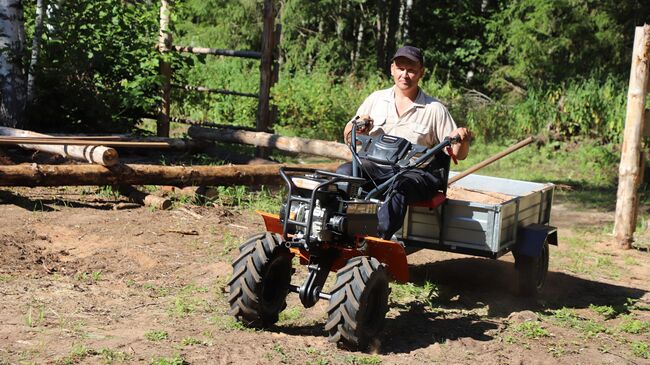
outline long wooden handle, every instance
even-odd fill
[[[481,162],[454,176],[448,180],[448,185],[450,185],[472,173],[496,161],[521,148],[535,141],[537,141],[537,137],[531,136],[514,145],[499,153],[493,156],[488,158]]]

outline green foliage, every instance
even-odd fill
[[[524,0],[513,2],[506,2],[501,10],[494,15],[487,26],[489,48],[487,61],[496,71],[493,76],[493,82],[499,82],[505,78],[530,86],[548,85],[578,76],[588,76],[597,72],[622,71],[624,63],[629,61],[620,50],[625,40],[623,24],[617,22],[614,16],[630,8],[615,9],[611,1],[599,2],[588,0]]]
[[[279,112],[278,128],[289,134],[294,134],[302,137],[332,140],[342,140],[342,131],[344,126],[355,114],[358,107],[366,96],[376,89],[381,87],[381,80],[377,78],[370,78],[363,84],[351,77],[338,80],[330,74],[322,70],[318,70],[309,74],[302,71],[298,72],[290,77],[281,77],[279,82],[273,89],[274,104],[278,106]]]
[[[144,334],[144,337],[148,340],[153,342],[157,342],[165,340],[169,337],[167,331],[163,330],[150,330]]]
[[[45,23],[41,55],[36,70],[36,100],[34,108],[29,108],[31,124],[57,130],[119,130],[133,125],[137,119],[152,108],[157,101],[158,77],[158,57],[154,47],[157,37],[157,6],[144,2],[126,2],[119,0],[100,0],[91,2],[74,0],[57,3],[49,7]]]
[[[650,359],[650,345],[647,343],[639,341],[634,341],[630,343],[630,347],[634,355],[638,357],[646,359]]]
[[[465,112],[466,123],[476,135],[487,140],[497,140],[507,138],[520,138],[529,134],[542,134],[549,135],[555,139],[568,139],[580,136],[595,138],[603,142],[618,142],[623,131],[626,105],[625,86],[611,77],[603,81],[593,78],[585,80],[573,81],[563,86],[551,88],[546,91],[535,89],[529,90],[525,98],[514,102],[500,101],[486,105],[470,106]],[[463,117],[462,110],[459,117]]]
[[[619,324],[619,330],[623,332],[634,334],[638,334],[647,332],[650,328],[650,322],[640,320],[627,316],[624,321]]]
[[[514,331],[521,334],[526,337],[532,339],[537,339],[543,337],[549,337],[550,335],[548,331],[542,327],[540,321],[526,321],[519,324],[514,327]]]
[[[184,365],[189,363],[179,354],[177,354],[172,357],[158,357],[151,360],[150,364],[153,365]]]

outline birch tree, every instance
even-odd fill
[[[14,127],[22,125],[25,107],[26,91],[26,82],[23,64],[23,57],[25,37],[24,32],[24,22],[22,5],[20,0],[0,0],[0,125]]]

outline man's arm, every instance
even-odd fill
[[[462,160],[466,158],[469,152],[470,143],[472,135],[470,131],[466,128],[455,128],[448,136],[453,137],[459,135],[462,142],[452,145],[453,153],[456,155],[457,159]]]

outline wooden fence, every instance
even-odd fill
[[[270,89],[278,81],[279,66],[277,61],[278,57],[278,48],[281,30],[280,24],[275,25],[274,21],[276,14],[274,0],[265,0],[263,13],[264,21],[262,39],[262,48],[261,52],[253,51],[230,50],[183,46],[173,44],[173,37],[170,31],[170,9],[168,0],[161,0],[160,15],[160,28],[158,48],[161,53],[172,52],[188,53],[202,55],[222,56],[255,59],[260,59],[260,89],[258,94],[197,86],[172,84],[172,66],[162,58],[160,65],[160,72],[163,80],[162,89],[162,101],[157,118],[157,135],[161,137],[169,137],[170,121],[175,121],[189,124],[210,125],[210,122],[193,121],[187,118],[174,118],[170,116],[171,88],[178,88],[194,92],[214,93],[244,97],[258,98],[258,107],[256,119],[256,130],[262,132],[269,132],[277,116],[277,109],[270,105]]]

